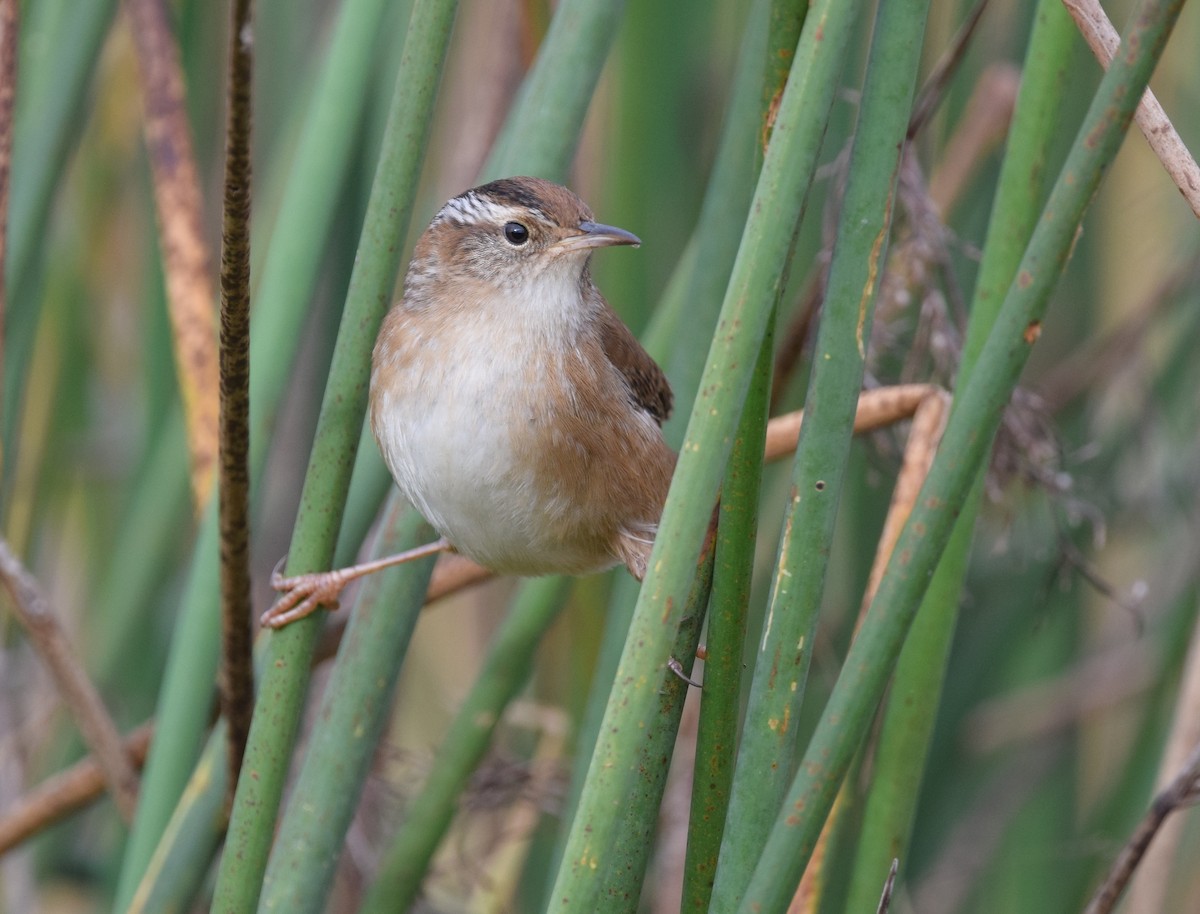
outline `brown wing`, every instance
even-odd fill
[[[668,380],[659,366],[641,345],[633,334],[605,302],[600,325],[600,338],[603,349],[608,358],[625,378],[629,386],[632,401],[653,416],[660,426],[669,418],[673,404],[673,396]]]

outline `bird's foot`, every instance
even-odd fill
[[[309,615],[322,605],[333,611],[339,608],[338,598],[343,588],[353,580],[386,568],[445,552],[454,551],[453,546],[443,537],[433,542],[387,557],[336,570],[286,577],[282,576],[277,565],[271,579],[271,586],[282,595],[261,617],[261,622],[265,627],[279,628]]]
[[[338,609],[340,593],[353,576],[346,574],[349,568],[330,571],[285,577],[277,570],[272,574],[271,587],[281,594],[274,604],[262,614],[260,621],[264,627],[280,628],[311,614],[322,604],[332,611]]]

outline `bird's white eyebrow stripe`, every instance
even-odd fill
[[[472,190],[449,200],[430,223],[452,222],[460,224],[484,222],[499,223],[527,217],[530,213],[545,221],[545,215],[536,209],[527,209],[499,204]]]

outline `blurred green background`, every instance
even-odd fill
[[[1089,208],[993,453],[931,738],[893,911],[1079,911],[1154,793],[1171,742],[1200,743],[1200,656],[1194,636],[1200,573],[1200,232],[1194,215],[1134,128]],[[0,529],[44,587],[123,731],[154,715],[188,575],[216,576],[192,565],[198,530],[141,113],[138,61],[124,8],[102,0],[38,0],[21,4],[20,63],[7,255]],[[596,258],[596,281],[616,310],[641,335],[652,323],[692,237],[741,229],[704,209],[749,25],[766,4],[697,2],[612,4],[619,23],[566,178],[603,220],[639,234],[640,251]],[[891,249],[867,354],[867,386],[929,380],[952,390],[1004,149],[1003,136],[1037,3],[992,0],[932,116],[911,143],[894,208]],[[561,589],[566,606],[537,648],[529,683],[505,712],[425,879],[417,911],[538,911],[556,865],[560,815],[570,795],[580,721],[609,684],[595,679],[612,593],[633,606],[623,570]],[[330,199],[312,294],[285,303],[282,320],[299,345],[279,352],[285,384],[276,414],[255,417],[266,460],[253,492],[252,551],[256,609],[270,605],[269,575],[288,546],[412,4],[391,2],[359,51],[367,78]],[[330,886],[328,911],[357,911],[518,588],[500,579],[441,602],[422,613],[401,673],[394,706]],[[461,0],[404,250],[446,198],[474,184],[556,11],[550,0]],[[316,0],[260,0],[255,5],[253,282],[259,282],[280,212],[341,4]],[[905,441],[905,424],[855,440],[849,457],[797,741],[803,747],[844,660]],[[777,360],[792,363],[771,394],[775,414],[803,406],[812,340],[793,330],[828,260],[872,29],[866,15],[849,47],[778,309]],[[0,857],[2,911],[110,911],[123,880],[128,830],[105,800]],[[40,661],[8,612],[0,670],[0,811],[83,752]],[[179,0],[166,4],[179,43],[214,273],[219,250],[227,5]],[[1200,149],[1200,11],[1187,7],[1151,83],[1187,145]],[[678,911],[690,772],[680,764],[669,780],[641,910]],[[1200,909],[1198,819],[1180,812],[1177,837],[1127,911]],[[1061,58],[1065,90],[1044,168],[1054,180],[1102,74],[1077,34]],[[853,770],[838,831],[824,858],[823,912],[843,910],[855,870],[855,829],[871,773],[870,752]],[[790,482],[780,464],[764,473],[747,644],[756,646]],[[693,389],[712,337],[712,306],[694,323],[686,301],[658,356],[678,386]],[[976,103],[997,137],[966,154],[967,172],[955,201],[939,213],[929,202],[927,183],[964,159],[954,142]],[[918,87],[950,45],[971,4],[933,0]],[[351,559],[385,491],[365,468],[365,520],[344,526],[338,561]],[[761,122],[755,93],[739,174],[748,202]],[[213,878],[204,859],[193,909],[205,910]],[[1121,29],[1134,4],[1119,0],[1107,12]],[[255,340],[255,357],[274,358],[271,338]],[[323,688],[328,664],[314,668],[313,695]],[[214,685],[193,682],[205,702]]]

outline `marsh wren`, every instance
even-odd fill
[[[643,576],[676,461],[660,430],[673,405],[666,376],[602,297],[591,277],[589,259],[595,248],[641,243],[628,231],[595,222],[587,205],[570,190],[539,178],[515,177],[470,189],[446,203],[417,242],[406,276],[403,296],[385,317],[374,349],[370,391],[371,428],[398,488],[442,536],[437,542],[396,556],[333,572],[272,581],[285,594],[263,617],[264,625],[279,626],[312,612],[318,604],[335,605],[337,594],[349,580],[386,566],[450,549],[493,571],[527,576],[592,573],[623,563],[638,580]]]

